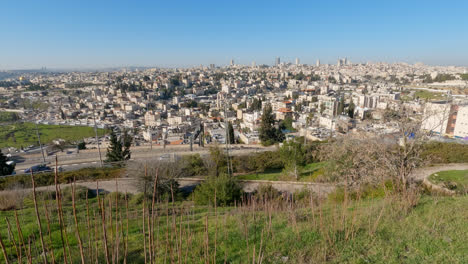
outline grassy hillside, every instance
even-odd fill
[[[30,145],[38,145],[35,127],[34,123],[15,123],[17,124],[5,125],[0,126],[0,148],[7,147],[13,147],[20,148],[21,146],[26,147]],[[55,139],[63,139],[67,141],[75,141],[83,139],[85,137],[91,137],[95,135],[94,128],[90,127],[82,126],[49,125],[39,124],[38,127],[41,138],[41,143],[46,144],[51,142]],[[98,134],[103,135],[107,132],[103,129],[98,129]]]
[[[468,196],[450,197],[436,197],[411,194],[405,198],[395,195],[371,199],[363,199],[340,202],[329,200],[320,201],[308,195],[297,195],[294,202],[275,198],[271,200],[250,200],[235,207],[210,207],[196,206],[190,201],[156,204],[156,209],[152,215],[150,198],[143,207],[141,194],[127,198],[113,194],[100,197],[100,206],[96,197],[90,198],[86,207],[86,190],[80,190],[76,196],[78,200],[76,207],[78,228],[83,247],[83,256],[88,263],[96,259],[105,264],[106,243],[110,259],[127,259],[127,263],[144,263],[145,255],[149,263],[151,253],[157,263],[177,262],[186,263],[261,263],[464,263],[468,262],[468,209]],[[54,254],[56,261],[63,262],[63,251],[60,230],[64,231],[64,245],[69,244],[71,258],[76,262],[80,261],[79,247],[73,215],[70,190],[63,190],[63,218],[66,228],[59,227],[55,200],[41,196],[38,204],[45,244]],[[33,203],[30,196],[24,199],[24,209],[17,211],[18,221],[25,243],[21,251],[25,263],[29,239],[31,241],[31,254],[34,261],[42,261],[40,255],[42,251]],[[14,211],[0,212],[0,234],[10,261],[17,262],[19,240]],[[17,248],[10,236],[5,218],[10,221]]]

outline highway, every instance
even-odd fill
[[[131,148],[131,160],[138,161],[153,161],[168,158],[173,155],[178,156],[194,154],[199,154],[203,156],[208,155],[210,147],[205,147],[193,146],[193,151],[190,151],[190,147],[187,145],[181,145],[177,146],[167,146],[165,149],[161,146],[153,146],[152,150],[149,146],[137,146]],[[46,156],[46,162],[50,167],[55,166],[55,156],[57,154],[58,164],[64,171],[75,170],[88,167],[96,167],[100,166],[100,161],[98,149],[89,149],[87,150],[80,150],[78,154],[76,150],[70,151],[58,152],[54,154]],[[44,163],[40,151],[35,151],[32,153],[19,153],[12,156],[16,163],[16,173],[19,174],[23,173],[24,169],[30,168],[32,166]],[[276,146],[265,147],[258,145],[231,145],[230,150],[230,154],[234,156],[239,155],[245,155],[251,153],[275,150]],[[106,149],[101,149],[101,156],[104,161],[106,157]],[[224,145],[219,145],[220,148],[224,149]]]

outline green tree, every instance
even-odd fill
[[[251,105],[250,104],[249,110],[252,111],[257,111],[262,109],[262,100],[255,98],[254,98]]]
[[[342,114],[344,111],[344,102],[342,98],[339,102],[337,112],[339,113],[337,114]]]
[[[276,129],[274,125],[275,121],[273,115],[272,108],[270,104],[268,104],[264,109],[262,114],[259,138],[260,138],[262,145],[266,146],[271,145],[277,142],[281,142],[284,140],[284,136],[281,132],[280,129]]]
[[[107,159],[105,160],[108,162],[115,162],[129,160],[131,157],[130,147],[132,142],[132,138],[131,137],[128,133],[129,132],[125,130],[123,134],[122,134],[120,138],[119,139],[113,130],[110,135],[110,142],[106,155]]]
[[[325,109],[325,103],[322,102],[320,105],[320,114],[324,114],[323,113]]]
[[[9,175],[11,175],[13,172],[15,168],[15,166],[13,165],[9,165],[7,164],[8,158],[0,151],[0,176]]]
[[[354,118],[355,106],[353,102],[351,101],[350,105],[348,107],[348,115],[350,118]]]
[[[293,121],[293,119],[289,116],[287,116],[284,120],[280,121],[280,123],[279,125],[280,129],[284,130],[285,129],[291,131],[295,131],[295,130],[292,125]]]
[[[233,126],[231,122],[229,122],[228,125],[228,136],[229,144],[235,144],[235,136]]]
[[[303,144],[300,143],[294,140],[289,140],[291,141],[284,142],[282,147],[280,149],[280,155],[285,165],[283,170],[284,174],[293,175],[296,180],[298,180],[302,166],[305,165],[305,152]]]
[[[83,150],[86,149],[86,144],[83,140],[83,142],[78,143],[77,147],[79,150]]]

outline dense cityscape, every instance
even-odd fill
[[[185,69],[140,68],[87,72],[49,72],[45,69],[37,71],[15,73],[15,77],[6,78],[0,82],[1,99],[0,104],[2,111],[17,113],[23,120],[43,124],[55,124],[132,130],[136,144],[174,145],[204,142],[225,144],[226,140],[225,126],[230,123],[234,129],[233,143],[260,144],[259,131],[262,112],[267,106],[271,106],[275,126],[287,137],[305,136],[309,140],[325,140],[329,138],[349,134],[390,134],[395,132],[395,125],[390,118],[393,113],[406,109],[409,114],[414,116],[437,115],[427,118],[423,126],[432,132],[453,138],[464,138],[468,136],[466,96],[465,90],[468,86],[467,67],[427,66],[423,64],[389,63],[354,64],[346,59],[339,59],[336,65],[322,65],[318,59],[316,65],[302,65],[297,58],[294,63],[281,63],[277,57],[274,66],[260,65],[236,65],[232,59],[228,66],[203,66]],[[457,107],[458,115],[447,128],[448,116],[454,113],[453,107]],[[95,144],[94,137],[84,139],[87,144]],[[204,135],[199,137],[200,127],[204,128]],[[9,148],[6,152],[14,152],[16,148]]]

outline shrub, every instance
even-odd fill
[[[422,158],[432,163],[461,163],[468,162],[468,145],[455,143],[430,142],[423,146],[423,150],[421,154]]]
[[[196,154],[192,155],[182,156],[182,158],[180,162],[182,165],[184,173],[184,176],[197,176],[202,175],[207,173],[207,169],[206,168],[203,160],[200,155],[201,154]]]
[[[79,170],[73,171],[60,172],[58,175],[58,179],[59,183],[69,183],[73,182],[74,177],[76,181],[83,180],[108,179],[113,179],[120,176],[123,171],[123,168],[84,168]],[[0,190],[11,189],[14,187],[31,188],[31,175],[16,175],[18,176],[6,177],[0,178]],[[39,173],[34,176],[37,187],[42,186],[54,185],[54,173]]]
[[[25,196],[25,192],[23,191],[8,191],[0,193],[0,211],[4,211],[22,208],[24,196]]]
[[[145,195],[144,193],[138,193],[134,195],[130,198],[129,205],[133,206],[137,206],[142,204],[144,199]],[[151,196],[147,194],[146,197],[149,200],[153,198]]]
[[[112,192],[108,194],[105,197],[106,202],[110,202],[108,201],[110,200],[112,204],[115,204],[116,199],[118,199],[118,203],[121,205],[124,205],[125,203],[125,199],[129,200],[133,197],[130,196],[132,195],[127,193],[127,194],[120,192]]]
[[[217,206],[228,206],[233,204],[233,203],[241,198],[243,192],[241,187],[235,179],[223,174],[218,177],[210,177],[204,182],[197,186],[193,194],[195,204],[200,205],[213,205],[215,201]],[[216,193],[216,199],[214,198]]]
[[[96,197],[96,194],[85,187],[76,185],[75,190],[75,199],[76,201],[80,200],[84,200],[87,198],[92,198]],[[73,192],[71,187],[66,187],[61,190],[62,197],[62,201],[64,202],[68,202],[72,201]]]
[[[381,198],[385,197],[386,193],[387,192],[391,193],[395,191],[394,184],[389,179],[382,184],[377,185],[367,184],[363,185],[358,188],[354,189],[348,189],[348,199],[352,200],[365,199]],[[344,187],[337,187],[336,190],[328,195],[328,199],[335,202],[343,202],[345,197],[345,191]]]
[[[280,191],[279,191],[270,184],[262,184],[260,185],[259,185],[254,195],[255,195],[256,198],[260,200],[270,200],[275,199],[281,196],[281,195]]]

